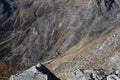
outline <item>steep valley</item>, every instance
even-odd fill
[[[120,36],[119,38],[120,32],[120,1],[118,0],[0,0],[0,60],[13,67],[14,67],[15,72],[9,74],[12,74],[16,72],[16,70],[24,70],[38,63],[39,62],[43,64],[62,79],[63,75],[67,73],[75,71],[77,69],[97,69],[102,67],[103,68],[108,69],[115,68],[116,70],[120,68],[115,66],[111,66],[111,68],[107,68],[108,64],[106,63],[111,63],[111,65],[116,65],[118,60],[113,61],[113,63],[109,61],[111,61],[111,56],[113,60],[117,56],[119,56]],[[67,76],[65,76],[65,80],[72,80],[72,77],[71,79]],[[4,63],[0,63],[0,65],[2,64]]]

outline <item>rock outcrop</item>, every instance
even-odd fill
[[[35,64],[39,61],[43,62],[56,57],[66,52],[67,51],[83,39],[87,37],[91,39],[95,39],[110,32],[111,30],[117,28],[120,22],[120,7],[119,9],[120,4],[119,0],[83,0],[85,1],[79,0],[40,0],[42,1],[36,0],[19,0],[21,1],[15,0],[1,0],[0,13],[0,37],[1,35],[0,44],[0,59],[1,59],[12,65],[18,69],[20,70],[21,69],[26,68]]]
[[[94,70],[75,70],[74,72],[70,72],[63,75],[63,76],[62,80],[120,80],[120,78],[119,75],[120,77],[119,73],[116,73],[119,71],[114,71],[114,72],[107,74],[106,72],[108,71],[101,69],[98,69]],[[69,77],[65,78],[64,76],[66,76],[67,75]]]
[[[84,69],[80,70],[78,69],[74,71],[61,74],[62,75],[61,79],[58,78],[46,68],[41,64],[38,63],[36,66],[32,66],[32,67],[24,71],[20,72],[19,71],[16,75],[12,75],[9,80],[120,80],[120,71],[118,70],[113,69],[109,71],[105,70],[101,68],[102,69],[87,70],[82,70]],[[68,77],[65,77],[66,76]]]
[[[38,63],[36,66],[33,66],[27,70],[24,71],[20,73],[20,72],[15,75],[12,75],[9,80],[61,80],[58,78],[52,73],[44,66],[43,65]]]

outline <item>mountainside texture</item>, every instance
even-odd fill
[[[77,69],[91,69],[100,68],[102,67],[108,69],[109,65],[114,65],[110,67],[117,69],[115,70],[119,70],[118,66],[119,58],[119,53],[120,35],[120,0],[0,0],[0,60],[4,61],[8,64],[13,66],[14,68],[18,70],[22,70],[30,67],[36,64],[36,63],[41,62],[52,71],[57,74],[61,77],[63,76],[60,74],[68,73],[69,71],[73,71]],[[107,63],[111,63],[112,64],[107,64]],[[68,76],[65,77],[68,78]]]

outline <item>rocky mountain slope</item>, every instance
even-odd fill
[[[111,70],[111,72],[103,69],[101,68],[102,69],[87,70],[80,70],[78,69],[72,72],[68,72],[63,74],[65,75],[61,77],[64,77],[67,75],[68,77],[63,79],[61,78],[61,80],[116,80],[120,80],[120,71],[118,70]],[[59,78],[58,78],[45,67],[41,64],[38,63],[36,66],[32,66],[32,67],[22,72],[17,73],[16,75],[12,75],[9,80],[60,80]]]
[[[0,0],[0,60],[4,61],[8,64],[13,66],[14,67],[18,70],[25,69],[39,62],[43,62],[49,69],[57,74],[58,72],[62,73],[65,71],[74,71],[74,69],[90,69],[97,68],[101,67],[101,64],[103,64],[105,60],[109,59],[109,57],[114,56],[119,48],[119,43],[120,11],[120,1],[118,0],[62,0]],[[66,69],[67,66],[69,70]]]
[[[95,41],[92,43],[88,44],[88,45],[86,48],[85,46],[83,51],[81,47],[78,47],[81,45],[79,44],[72,49],[69,50],[66,54],[67,55],[64,55],[52,60],[47,63],[46,64],[46,65],[51,68],[50,69],[56,73],[56,75],[60,75],[58,76],[63,80],[73,80],[72,77],[71,79],[72,75],[77,70],[79,72],[78,70],[90,70],[97,69],[101,69],[101,68],[105,70],[102,72],[106,72],[107,70],[107,75],[112,73],[116,70],[120,70],[120,62],[119,64],[120,60],[120,56],[119,51],[120,42],[119,38],[120,40],[119,34],[120,36],[120,31],[119,31],[120,29],[119,29],[117,33],[115,33],[113,32],[111,35],[107,35],[106,39],[102,42],[101,40],[101,44],[97,39],[97,42],[99,42],[99,44],[94,43]],[[95,79],[98,80],[103,80],[101,79]],[[98,46],[93,46],[95,44]],[[115,29],[115,32],[117,31]],[[98,70],[96,71],[100,72]],[[69,76],[71,75],[71,77]],[[88,80],[87,78],[86,80]]]

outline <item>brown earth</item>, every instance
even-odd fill
[[[0,60],[0,80],[8,80],[11,75],[16,73],[16,69],[11,66],[10,66],[6,64],[4,64],[6,63]]]

